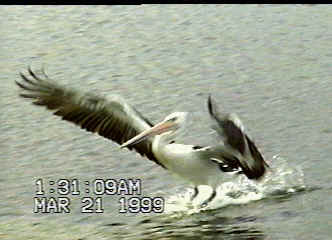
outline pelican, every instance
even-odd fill
[[[14,81],[23,90],[20,94],[21,97],[31,99],[33,104],[46,107],[64,120],[71,122],[90,132],[96,133],[117,143],[123,148],[133,149],[162,167],[188,181],[192,184],[194,191],[191,197],[191,201],[199,194],[198,185],[208,185],[213,189],[212,193],[200,206],[205,206],[215,198],[217,187],[220,183],[220,172],[234,172],[238,174],[244,174],[248,179],[259,180],[264,174],[268,166],[259,150],[246,132],[242,123],[236,114],[221,114],[212,98],[208,96],[208,110],[215,128],[222,141],[216,145],[203,147],[191,145],[177,144],[174,140],[177,134],[183,127],[187,117],[187,112],[173,112],[162,121],[155,125],[117,94],[104,97],[89,92],[83,93],[76,90],[62,86],[49,78],[43,69],[38,75],[29,68],[26,74],[20,73],[21,81]]]

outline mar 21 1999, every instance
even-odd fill
[[[63,179],[44,181],[40,178],[35,181],[36,188],[33,211],[35,213],[70,213],[72,206],[78,204],[81,211],[81,213],[104,213],[104,201],[110,200],[107,196],[114,195],[118,195],[122,197],[118,200],[119,208],[119,213],[163,213],[165,202],[163,197],[154,197],[140,196],[142,184],[140,179],[96,179],[92,181],[81,181],[77,179]],[[82,194],[90,196],[78,197]],[[75,199],[70,199],[72,195]]]

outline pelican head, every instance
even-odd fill
[[[122,148],[131,146],[136,144],[144,140],[149,137],[152,137],[157,135],[171,137],[175,135],[175,133],[185,125],[186,119],[188,113],[186,112],[174,112],[166,117],[163,121],[159,123],[147,130],[130,139],[126,142],[121,145],[120,147]]]

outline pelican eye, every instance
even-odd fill
[[[174,117],[170,119],[167,121],[175,122],[177,119],[177,117]]]

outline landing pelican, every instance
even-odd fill
[[[33,104],[46,107],[64,120],[72,122],[84,129],[91,132],[95,132],[104,137],[112,140],[121,145],[121,148],[135,149],[139,153],[168,170],[188,181],[194,186],[194,194],[190,197],[192,201],[199,193],[198,186],[205,185],[211,186],[214,192],[200,205],[205,206],[216,197],[216,188],[220,182],[220,172],[235,172],[243,174],[250,179],[257,180],[263,176],[268,166],[259,150],[251,139],[246,133],[243,125],[236,114],[221,114],[211,96],[208,99],[208,107],[209,113],[214,123],[214,128],[218,133],[223,141],[215,146],[202,147],[191,145],[178,144],[174,142],[176,134],[184,125],[187,116],[187,112],[175,112],[169,115],[161,122],[155,125],[119,96],[113,95],[106,97],[102,97],[89,92],[85,93],[59,85],[48,77],[44,71],[37,75],[28,67],[28,74],[20,73],[22,80],[15,83],[25,92],[20,93],[20,97],[33,99]]]

